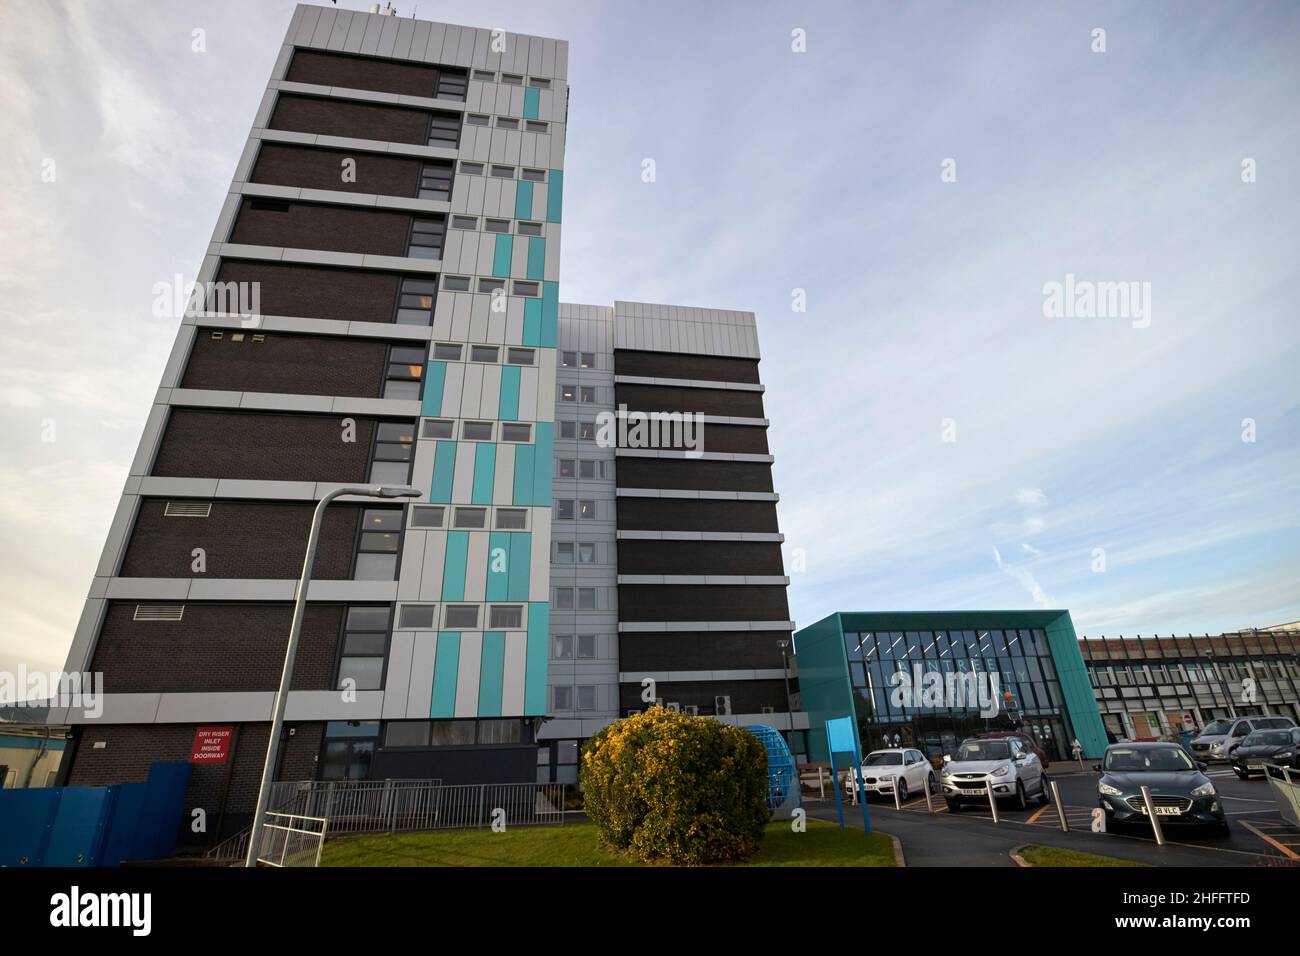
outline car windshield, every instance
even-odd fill
[[[1242,745],[1246,747],[1276,745],[1289,745],[1293,739],[1290,731],[1284,730],[1255,731],[1244,740]]]
[[[902,754],[895,752],[873,752],[866,757],[862,766],[875,766],[898,765],[902,765]]]
[[[1231,723],[1227,721],[1216,720],[1205,727],[1202,731],[1202,736],[1226,735],[1229,731]]]
[[[963,743],[959,749],[954,759],[958,762],[1001,760],[1010,758],[1010,744],[1004,740],[971,740]]]
[[[1104,766],[1107,771],[1130,772],[1153,772],[1188,771],[1196,769],[1191,759],[1181,747],[1164,747],[1162,748],[1111,748],[1106,751]]]
[[[1294,726],[1288,718],[1280,717],[1275,717],[1255,721],[1255,726],[1259,729],[1278,729],[1289,728]]]

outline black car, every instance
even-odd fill
[[[1139,823],[1149,828],[1147,811],[1141,792],[1143,786],[1148,787],[1154,809],[1162,825],[1195,825],[1211,827],[1223,834],[1228,833],[1228,823],[1214,786],[1205,772],[1207,765],[1194,760],[1181,745],[1149,741],[1111,745],[1106,749],[1103,762],[1094,768],[1102,772],[1098,784],[1098,802],[1104,812],[1108,831],[1125,825]]]
[[[1259,730],[1251,732],[1233,752],[1233,769],[1241,780],[1255,774],[1263,775],[1265,762],[1300,769],[1300,728]]]

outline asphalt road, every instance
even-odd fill
[[[1000,823],[994,824],[987,806],[966,805],[959,814],[948,813],[941,798],[933,799],[934,814],[928,814],[925,800],[913,798],[898,812],[890,800],[874,799],[867,808],[873,828],[899,837],[909,866],[1015,866],[1008,851],[1025,843],[1047,844],[1159,865],[1196,866],[1300,865],[1300,833],[1283,823],[1262,777],[1240,782],[1227,766],[1212,766],[1209,772],[1228,814],[1231,833],[1227,836],[1166,826],[1164,848],[1156,845],[1152,836],[1137,830],[1116,834],[1091,832],[1092,809],[1097,806],[1096,772],[1077,770],[1078,764],[1055,764],[1050,772],[1059,789],[1070,832],[1062,832],[1055,805],[1042,807],[1032,798],[1026,811],[999,804]],[[828,800],[805,799],[805,807],[813,818],[836,821],[835,803],[828,794]],[[862,826],[861,808],[844,803],[845,825]]]

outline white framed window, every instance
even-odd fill
[[[436,605],[402,605],[399,615],[399,628],[432,628],[436,626]]]
[[[501,428],[501,440],[507,442],[528,442],[531,437],[531,425],[523,423],[502,423]]]
[[[527,509],[499,508],[496,511],[496,528],[500,530],[525,530],[527,526]]]
[[[516,629],[523,627],[523,618],[522,605],[492,605],[489,611],[489,628]]]
[[[445,508],[441,506],[415,505],[411,507],[410,528],[442,528],[445,521]]]
[[[475,629],[478,624],[479,608],[475,605],[447,605],[445,609],[444,620],[445,627],[452,628]]]
[[[454,422],[446,420],[430,420],[423,422],[421,436],[426,439],[453,439],[454,427]]]
[[[459,529],[482,529],[486,527],[487,517],[487,509],[471,507],[455,507],[453,526]]]
[[[462,425],[462,438],[466,440],[483,441],[491,441],[493,432],[493,422],[466,421]]]

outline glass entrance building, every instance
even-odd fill
[[[863,752],[888,746],[916,747],[929,755],[953,753],[964,738],[985,731],[1021,729],[1035,737],[1051,759],[1069,759],[1073,740],[1078,739],[1086,757],[1100,757],[1108,741],[1068,611],[839,612],[794,633],[802,707],[809,715],[809,759],[826,761],[825,720],[853,715]]]

